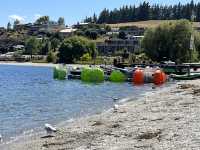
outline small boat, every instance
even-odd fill
[[[172,74],[170,77],[176,80],[190,80],[199,79],[200,77],[200,73],[189,73],[191,74],[179,75]]]

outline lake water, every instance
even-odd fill
[[[123,98],[131,96],[139,97],[146,92],[151,90],[151,86],[142,86],[136,87],[129,83],[123,83],[119,84],[107,82],[102,83],[97,85],[91,84],[85,84],[78,80],[74,80],[58,81],[52,78],[53,68],[43,67],[15,66],[4,65],[0,65],[0,133],[8,140],[13,136],[20,135],[29,130],[43,127],[45,123],[50,123],[55,124],[69,119],[74,118],[85,116],[97,113],[110,108],[113,106],[113,98]]]

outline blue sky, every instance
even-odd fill
[[[61,16],[65,18],[66,25],[67,24],[72,24],[85,18],[85,16],[91,16],[95,11],[98,15],[103,8],[113,9],[114,8],[118,8],[123,5],[128,4],[128,5],[133,4],[137,5],[141,2],[143,2],[143,0],[15,0],[11,1],[7,0],[1,0],[0,11],[0,26],[6,26],[6,25],[10,20],[11,22],[16,18],[20,19],[23,23],[32,22],[38,17],[44,15],[49,15],[52,20],[57,20],[59,16]],[[158,3],[161,4],[174,4],[179,2],[183,3],[190,2],[190,0],[147,0],[152,4]],[[193,0],[196,2],[200,1],[200,0]]]

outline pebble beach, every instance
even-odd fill
[[[7,144],[0,145],[0,150],[131,150],[154,149],[158,150],[169,149],[199,149],[200,145],[200,130],[199,126],[200,122],[200,80],[196,80],[192,81],[187,81],[175,83],[175,84],[154,92],[148,93],[143,97],[120,105],[117,111],[111,110],[85,118],[83,118],[57,126],[58,130],[54,137],[45,137],[46,133],[38,133],[32,136],[24,137],[17,141]]]

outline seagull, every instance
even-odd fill
[[[58,131],[57,130],[57,129],[51,125],[49,124],[45,124],[45,129],[48,135],[50,135]]]
[[[114,102],[118,101],[120,99],[118,98],[113,98],[115,97],[112,98]]]
[[[0,143],[4,142],[3,141],[2,135],[0,133]]]
[[[113,106],[114,112],[117,112],[118,108],[119,110],[119,105],[116,104]]]

